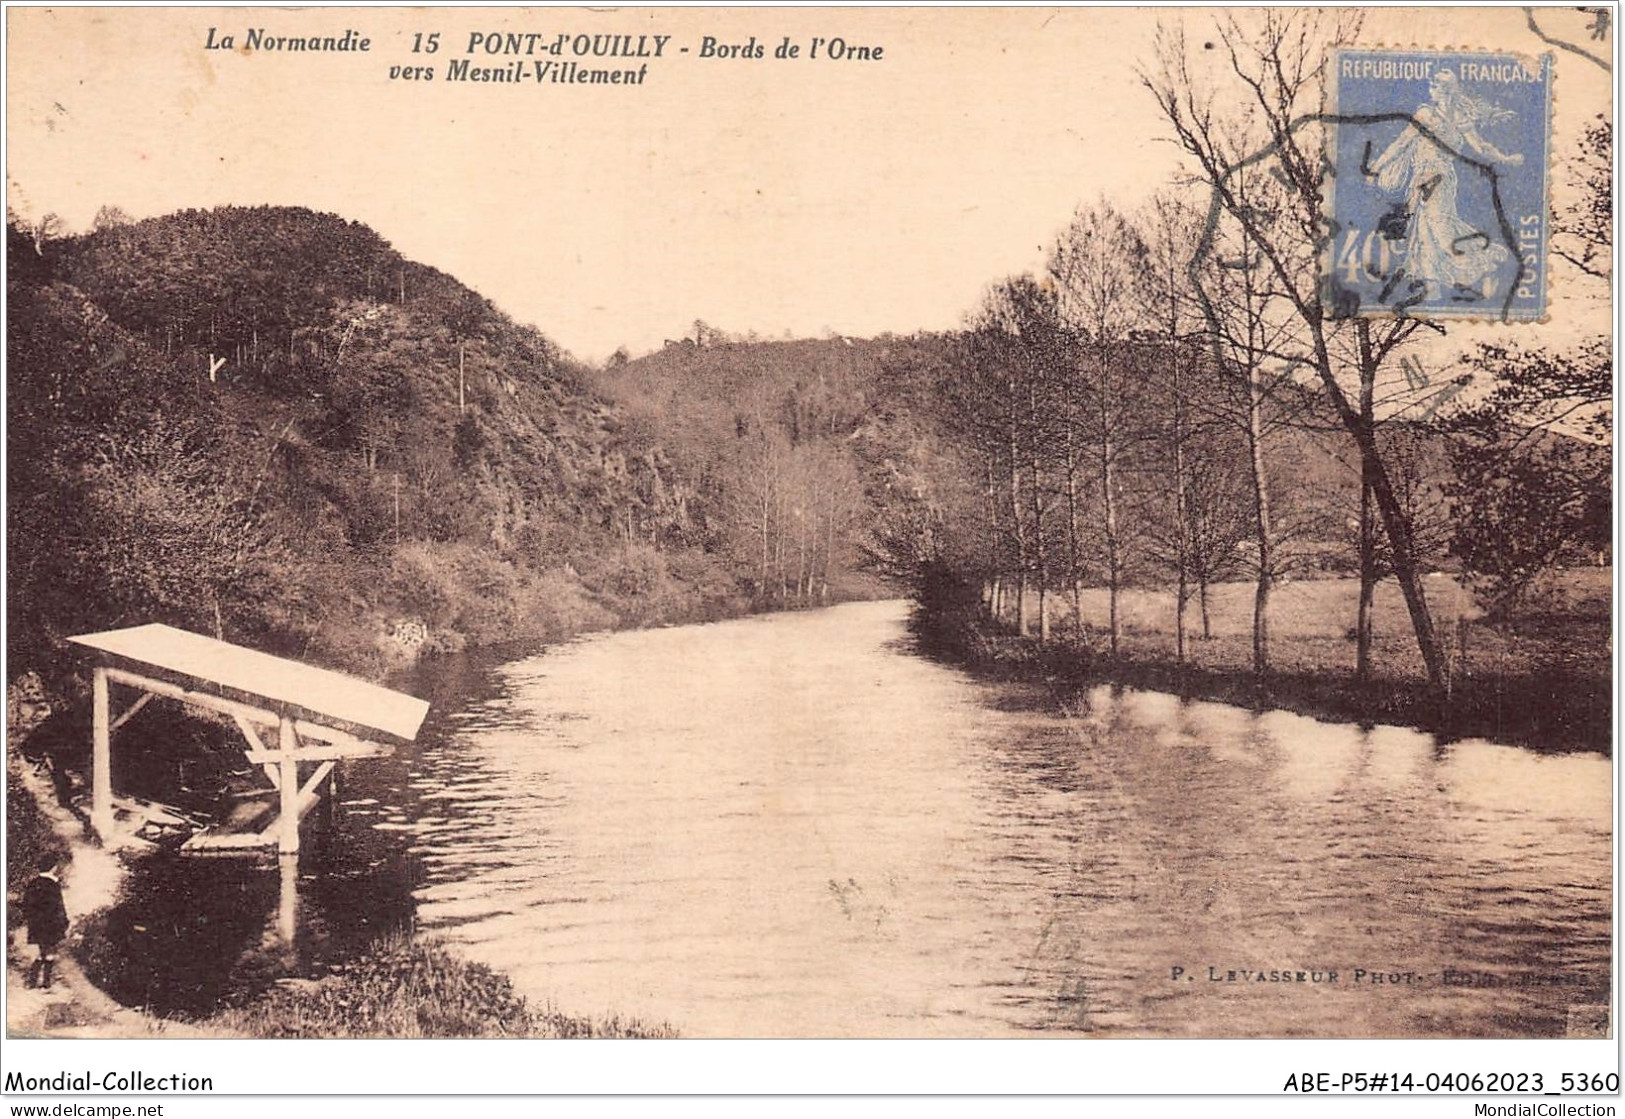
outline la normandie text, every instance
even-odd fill
[[[244,35],[241,49],[245,51],[288,52],[368,52],[371,48],[371,39],[350,28],[340,36],[277,36],[262,28],[249,28]],[[207,33],[204,50],[238,50],[236,35],[228,33],[221,35],[215,27],[209,27]]]

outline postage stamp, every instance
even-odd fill
[[[1329,108],[1331,117],[1330,238],[1324,267],[1332,306],[1339,317],[1406,315],[1419,318],[1466,318],[1532,321],[1545,317],[1548,283],[1550,129],[1553,55],[1528,56],[1509,53],[1342,48],[1333,53]]]

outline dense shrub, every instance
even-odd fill
[[[225,1032],[265,1038],[572,1038],[597,1037],[647,1038],[676,1036],[668,1025],[646,1025],[637,1020],[579,1018],[531,1007],[506,978],[481,965],[460,960],[440,947],[397,934],[379,941],[367,952],[320,982],[275,988],[249,1007],[220,1012],[209,1023]]]

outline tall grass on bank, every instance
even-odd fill
[[[550,1009],[536,1010],[512,989],[511,981],[482,965],[463,961],[435,944],[419,942],[402,933],[382,938],[363,955],[319,982],[272,989],[246,1007],[223,1010],[204,1023],[226,1034],[264,1038],[669,1038],[677,1035],[669,1025],[647,1025],[637,1019],[572,1017]]]
[[[6,785],[6,878],[8,892],[18,892],[35,873],[68,857],[68,845],[53,829],[49,819],[24,788],[20,777],[9,772],[11,766],[27,764],[8,753],[8,777]],[[16,906],[8,907],[8,915],[15,915],[21,920]]]

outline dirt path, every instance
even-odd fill
[[[112,904],[127,871],[117,854],[86,842],[81,822],[57,803],[48,778],[14,753],[8,756],[7,779],[20,784],[71,850],[71,861],[62,875],[64,900],[73,925],[56,966],[56,974],[50,991],[28,987],[26,969],[36,954],[21,928],[14,931],[6,956],[6,1032],[13,1037],[82,1037],[123,1038],[220,1036],[152,1017],[122,1006],[91,983],[70,955],[76,928],[86,915]]]
[[[159,1036],[191,1037],[212,1036],[179,1024],[157,1019],[122,1006],[93,986],[72,959],[64,955],[59,959],[51,990],[28,988],[24,968],[7,967],[7,1035],[13,1037],[41,1038],[48,1037],[145,1038]],[[20,945],[15,959],[30,960],[33,954],[27,945]]]

